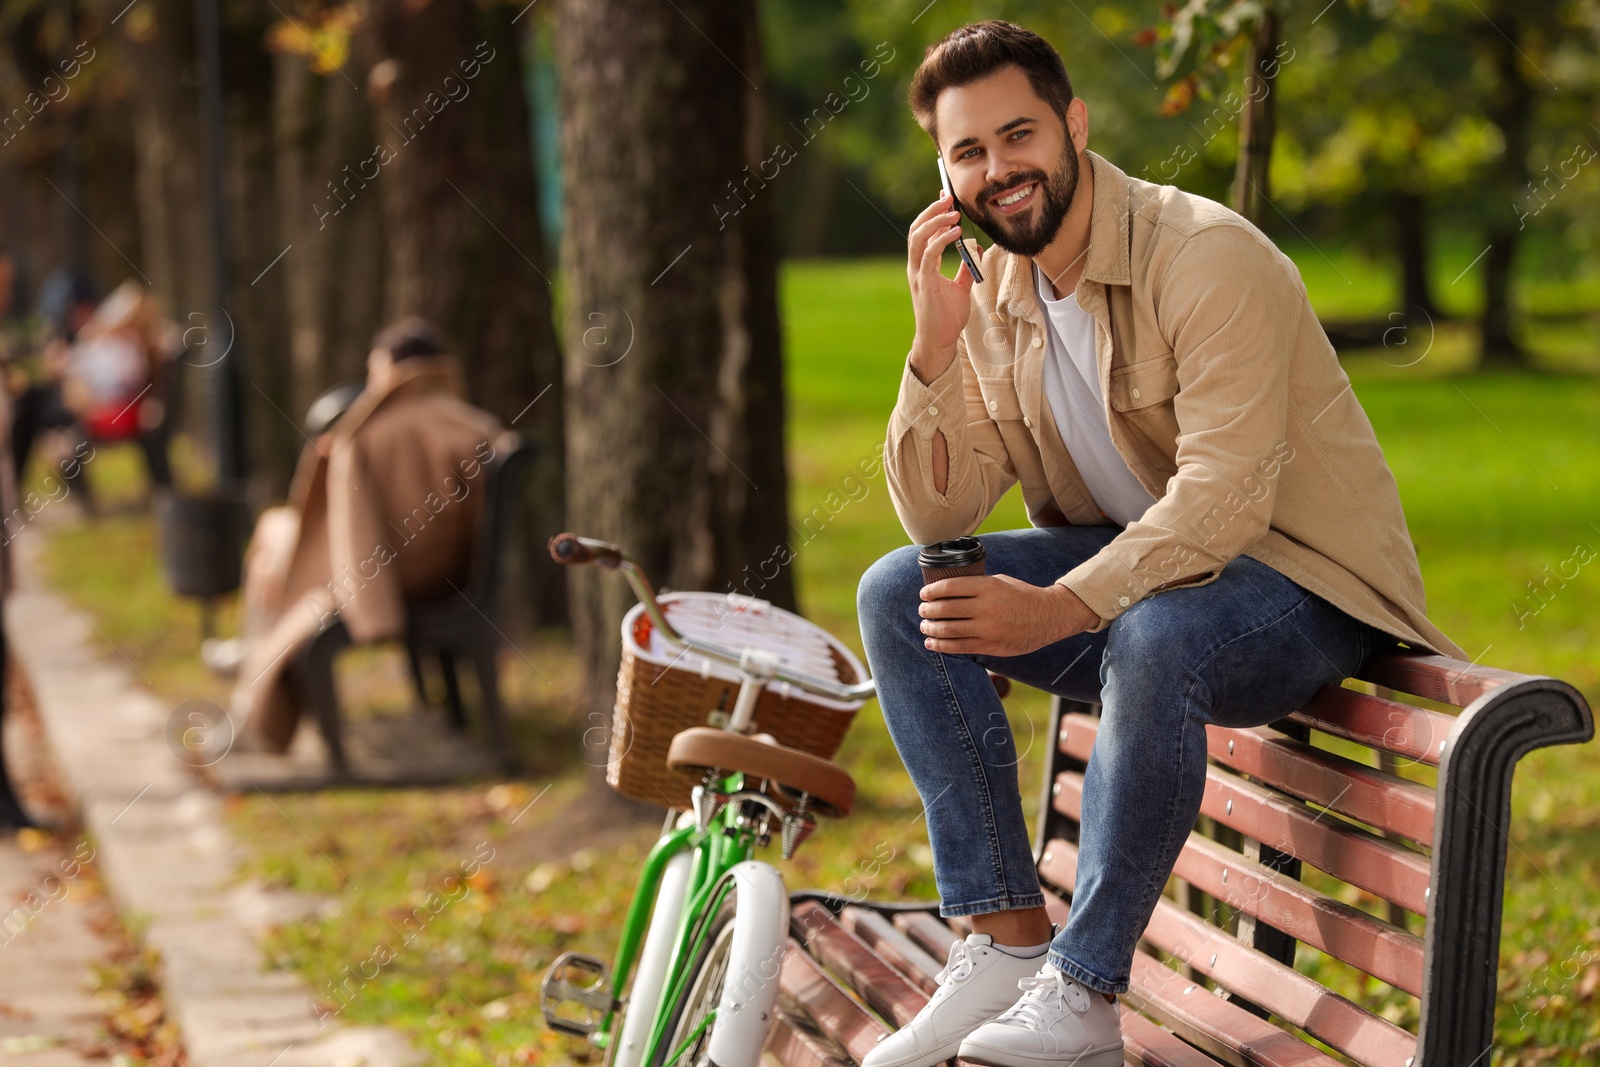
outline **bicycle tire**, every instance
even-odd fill
[[[775,1016],[779,972],[788,937],[788,902],[779,873],[767,864],[747,860],[731,869],[725,877],[726,891],[719,905],[703,920],[699,937],[682,985],[668,1015],[667,1036],[651,1058],[651,1067],[664,1067],[714,1006],[718,1017],[672,1067],[756,1067]]]

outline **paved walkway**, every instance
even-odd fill
[[[75,835],[27,831],[0,834],[0,1062],[18,1067],[101,1067],[115,1046],[104,1028],[103,1011],[91,995],[93,966],[110,961],[116,946],[101,934],[108,911],[86,862],[93,860],[93,844]],[[67,822],[69,812],[56,773],[43,744],[38,721],[24,688],[14,676],[5,732],[6,750],[17,773],[15,783],[34,818],[53,826]]]
[[[28,673],[48,740],[59,761],[66,789],[80,812],[113,904],[125,919],[132,917],[161,959],[161,980],[167,1011],[179,1025],[192,1067],[398,1067],[421,1059],[399,1034],[380,1028],[319,1025],[310,991],[296,973],[268,970],[257,938],[265,927],[284,918],[283,902],[236,878],[240,853],[225,831],[218,799],[167,748],[166,729],[171,710],[140,684],[133,667],[99,636],[90,621],[38,576],[31,538],[20,538],[21,582],[5,606],[12,652]],[[0,1057],[21,1067],[55,1066],[34,1054]],[[0,1018],[1,1033],[12,1033],[12,1019]],[[13,972],[7,961],[0,947],[0,972]]]
[[[0,1062],[17,1067],[103,1067],[114,1044],[103,1028],[103,1013],[90,992],[93,964],[108,960],[114,946],[96,932],[94,905],[81,881],[81,864],[71,852],[52,843],[27,852],[14,840],[0,841],[0,899],[10,909],[0,916]],[[80,855],[92,856],[92,848],[84,841]]]

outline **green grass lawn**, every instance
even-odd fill
[[[538,679],[518,655],[504,660],[524,747],[539,747],[544,772],[527,781],[425,791],[355,791],[232,801],[232,829],[253,847],[248,872],[268,883],[328,897],[317,917],[281,929],[272,940],[274,964],[299,970],[338,1019],[398,1025],[438,1064],[558,1063],[582,1050],[546,1031],[537,1014],[537,983],[555,953],[571,947],[609,955],[651,827],[576,837],[569,822],[589,781],[566,752],[576,752],[571,661],[557,638],[521,645],[553,681]],[[1600,549],[1600,379],[1581,375],[1508,376],[1465,373],[1473,344],[1466,324],[1446,323],[1434,334],[1346,360],[1399,482],[1427,583],[1432,617],[1483,663],[1563,677],[1600,699],[1594,611],[1600,559],[1531,600],[1529,593],[1584,546]],[[881,476],[862,478],[860,464],[878,450],[912,328],[902,262],[792,263],[783,277],[794,519],[819,516],[796,534],[798,586],[806,614],[859,647],[854,614],[855,579],[876,556],[904,542]],[[1584,1062],[1600,1048],[1599,931],[1600,776],[1592,772],[1593,750],[1559,749],[1531,756],[1518,771],[1503,944],[1496,1063]],[[194,666],[195,612],[166,595],[155,572],[147,519],[132,514],[60,531],[49,546],[49,575],[170,701],[221,694]],[[862,786],[859,813],[844,825],[825,826],[785,871],[790,884],[838,888],[861,878],[861,862],[894,853],[867,885],[874,897],[931,897],[934,891],[919,804],[873,704],[863,709],[840,757]],[[1291,245],[1323,315],[1381,316],[1391,296],[1372,265]],[[1596,329],[1568,318],[1530,321],[1528,339],[1545,367],[1600,369]],[[378,652],[354,664],[353,702],[371,712],[406,700],[399,657]],[[1028,692],[1010,702],[1029,803],[1038,785],[1046,701]],[[1590,281],[1525,284],[1529,305],[1564,310],[1600,303]],[[1026,523],[1015,493],[990,518],[990,529]],[[1472,258],[1467,248],[1438,265],[1444,284]],[[462,891],[450,877],[475,860],[479,866]]]

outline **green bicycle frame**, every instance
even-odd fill
[[[715,914],[730,886],[723,878],[733,866],[750,858],[754,848],[753,833],[738,826],[738,806],[727,805],[707,831],[692,826],[675,829],[660,837],[647,856],[625,922],[611,973],[611,996],[614,1003],[620,1003],[647,929],[665,867],[671,858],[689,848],[694,852],[685,898],[659,1004],[630,1006],[635,1009],[656,1012],[642,1062],[649,1063],[668,1036],[665,1006],[676,1002],[688,980],[686,963],[695,957],[709,929],[704,920]],[[614,1007],[604,1015],[592,1041],[597,1048],[609,1049],[618,1010]],[[744,786],[742,773],[720,780],[719,791],[736,794]]]

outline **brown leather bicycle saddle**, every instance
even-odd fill
[[[672,769],[695,772],[712,769],[730,773],[741,772],[748,776],[773,780],[790,791],[807,793],[811,798],[809,810],[817,815],[838,818],[847,817],[853,806],[856,785],[849,773],[830,761],[777,743],[709,727],[693,727],[676,734],[669,747],[667,762]]]

